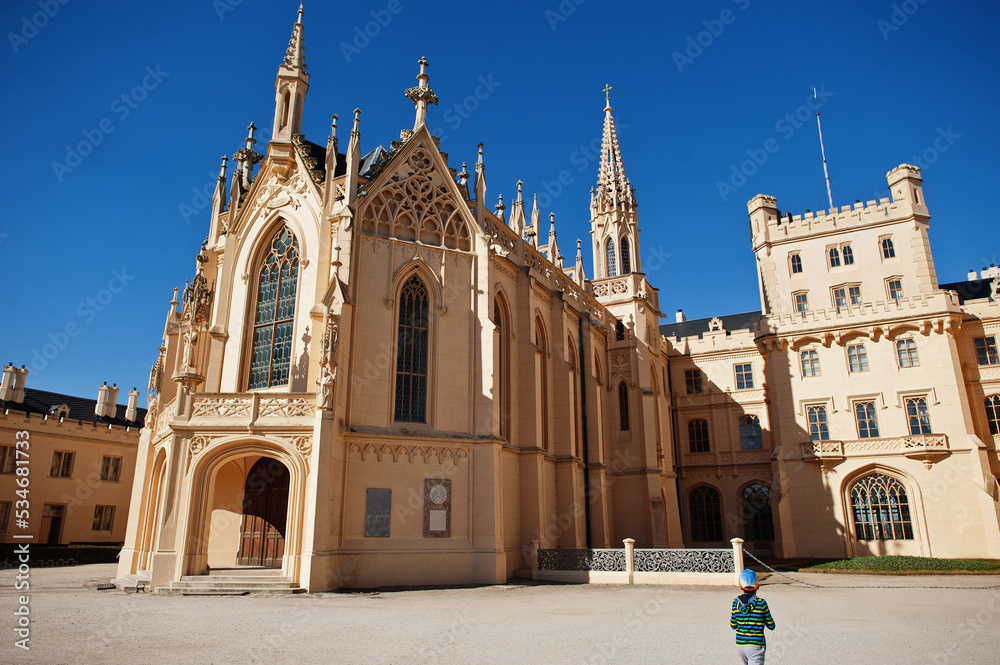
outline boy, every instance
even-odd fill
[[[757,576],[751,569],[744,569],[740,575],[740,586],[744,593],[737,597],[733,602],[731,616],[731,626],[736,632],[736,643],[741,662],[745,665],[764,665],[766,643],[764,636],[764,627],[774,631],[775,626],[766,601],[756,595],[758,584]]]

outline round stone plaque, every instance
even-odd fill
[[[448,497],[448,489],[442,484],[439,483],[432,486],[429,491],[429,497],[432,503],[437,504],[444,504]]]

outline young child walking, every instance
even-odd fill
[[[731,616],[731,628],[736,631],[736,642],[738,655],[744,665],[764,665],[766,643],[764,635],[764,627],[774,631],[775,625],[765,600],[756,595],[758,584],[757,575],[751,569],[744,569],[740,575],[739,582],[743,593],[733,601]]]

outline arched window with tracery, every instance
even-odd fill
[[[717,542],[722,540],[721,500],[718,491],[709,486],[700,486],[691,491],[689,495],[689,509],[691,542]]]
[[[613,239],[608,239],[606,251],[607,265],[607,277],[613,277],[617,275],[617,271],[616,268],[617,264],[615,250],[615,244]]]
[[[539,353],[540,371],[540,378],[539,385],[540,393],[538,397],[541,429],[542,447],[547,449],[549,440],[548,391],[548,351],[547,340],[543,325],[540,318],[536,318],[535,333],[535,343]]]
[[[741,445],[741,450],[761,449],[763,446],[761,429],[758,417],[753,415],[744,415],[739,418],[739,425]]]
[[[498,364],[496,392],[498,403],[500,437],[509,438],[510,410],[510,324],[506,304],[499,295],[494,302],[494,323],[498,332],[498,343],[497,354]]]
[[[689,421],[688,426],[689,451],[692,453],[704,453],[710,451],[708,422],[704,419],[696,419]]]
[[[914,536],[907,493],[901,482],[895,478],[881,473],[873,473],[857,480],[852,486],[850,491],[856,536],[859,540],[912,540]]]
[[[620,240],[622,275],[631,273],[631,268],[630,245],[627,237],[622,236]]]
[[[755,483],[744,488],[741,494],[741,508],[744,525],[745,540],[751,542],[774,541],[774,534],[773,517],[770,502],[771,493],[768,487],[760,483]]]
[[[262,259],[257,277],[257,285],[253,321],[249,384],[250,390],[287,385],[290,371],[295,307],[299,264],[299,248],[296,238],[284,224],[272,237],[267,254]]]
[[[397,331],[395,405],[395,420],[406,422],[426,422],[429,294],[422,281],[415,274],[404,283],[399,299],[399,315]]]

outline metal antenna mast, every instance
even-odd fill
[[[824,173],[830,209],[833,209],[831,186],[827,163],[824,144],[823,140],[818,101],[816,88],[814,86],[814,102],[816,105],[816,114],[823,164]]]

